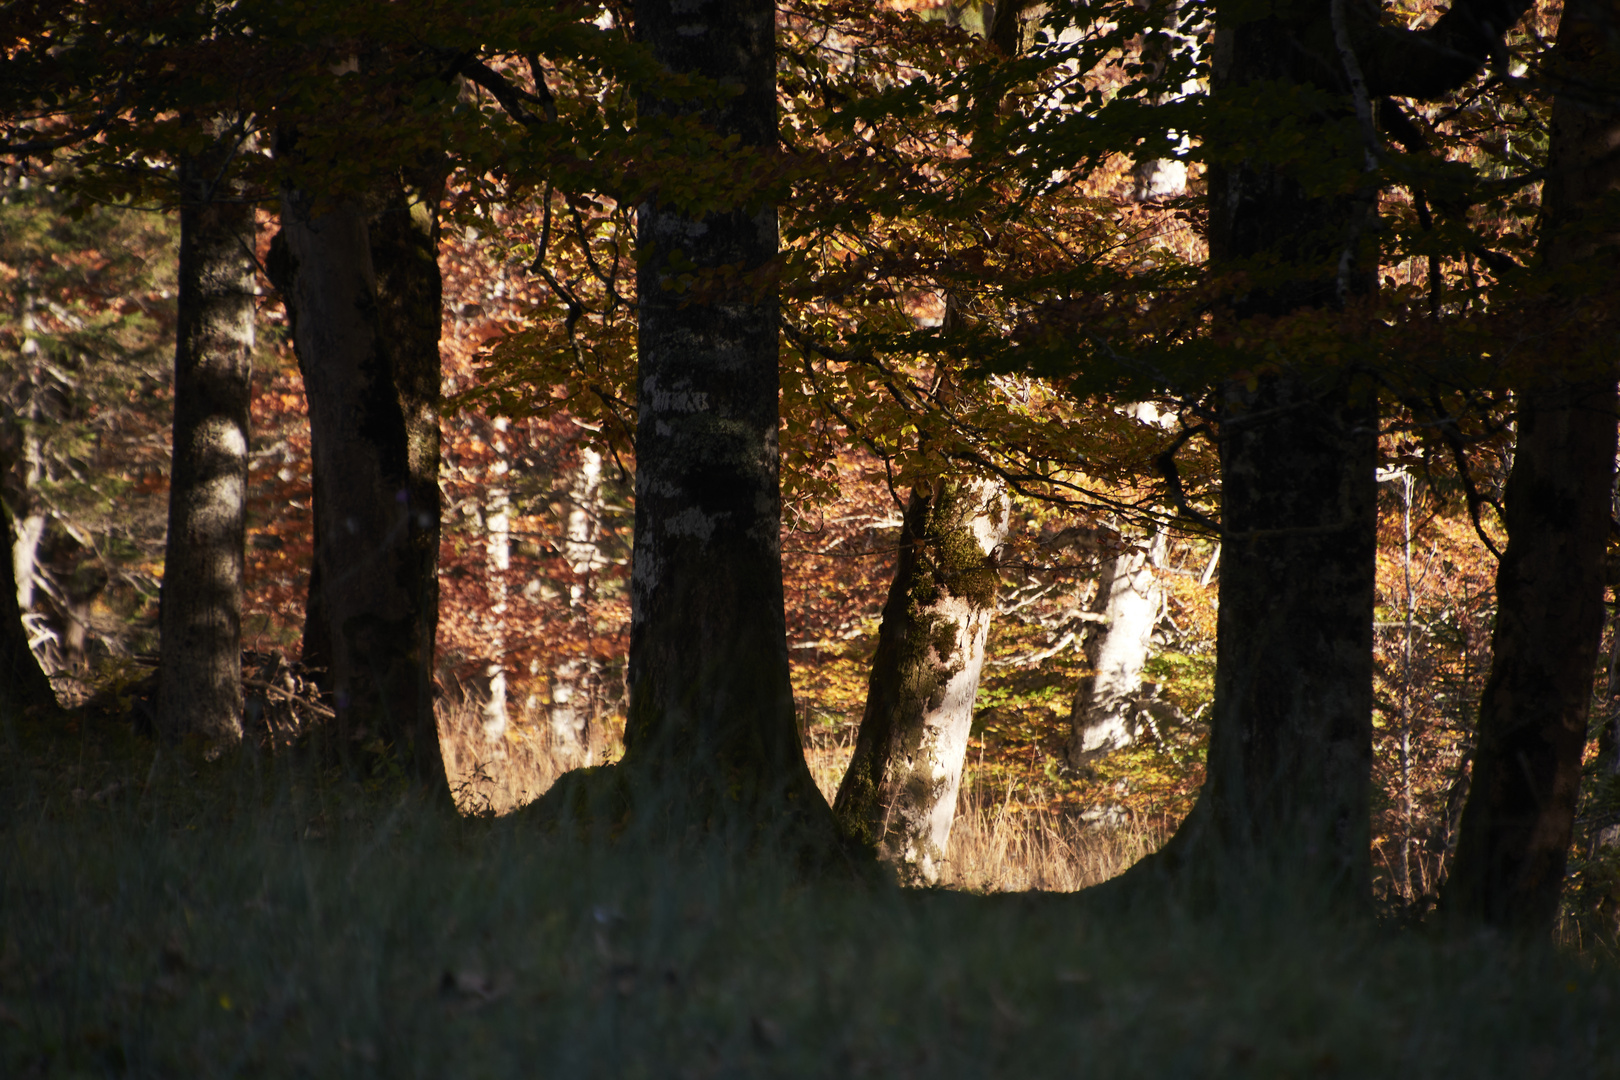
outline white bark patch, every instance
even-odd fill
[[[949,677],[939,705],[924,716],[926,734],[922,743],[925,760],[914,763],[918,774],[927,776],[938,795],[922,816],[903,857],[928,881],[937,881],[942,868],[938,865],[948,847],[970,736],[973,707],[982,670],[987,639],[994,609],[974,610],[966,601],[952,598],[935,608],[942,617],[954,620],[957,630],[954,657],[941,660],[958,660],[961,666]]]
[[[642,392],[644,396],[645,407],[656,413],[683,413],[688,414],[706,411],[709,407],[708,395],[704,392],[685,390],[666,390],[659,387],[655,378],[648,378]]]
[[[706,543],[716,530],[721,515],[711,516],[706,514],[694,507],[688,507],[679,513],[667,519],[665,523],[665,531],[670,536],[695,536],[701,543]]]

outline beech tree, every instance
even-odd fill
[[[1610,532],[1616,445],[1616,285],[1620,280],[1620,234],[1616,214],[1620,196],[1620,44],[1620,4],[1607,0],[1568,0],[1546,77],[1555,89],[1546,180],[1542,191],[1539,252],[1542,299],[1530,307],[1546,329],[1544,342],[1517,395],[1515,457],[1503,497],[1508,541],[1498,569],[1492,669],[1482,704],[1469,796],[1462,818],[1457,854],[1443,898],[1452,912],[1530,934],[1549,934],[1556,920],[1574,822],[1603,616],[1604,555]]]
[[[946,857],[998,585],[995,554],[1007,531],[1010,504],[1000,486],[984,480],[941,479],[930,489],[913,489],[905,511],[895,575],[886,601],[857,741],[833,807],[844,830],[873,846],[906,876],[934,882]]]
[[[1216,686],[1206,784],[1196,807],[1168,845],[1137,876],[1170,870],[1215,888],[1255,863],[1355,904],[1367,896],[1370,874],[1368,837],[1378,393],[1365,363],[1327,363],[1306,335],[1270,352],[1219,390],[1222,562]],[[1371,103],[1389,95],[1436,98],[1469,83],[1526,7],[1520,2],[1459,2],[1425,30],[1407,31],[1378,24],[1373,10],[1337,3],[1297,3],[1263,12],[1239,5],[1216,5],[1211,123],[1203,134],[1210,167],[1208,207],[1211,268],[1234,282],[1223,309],[1238,350],[1245,335],[1298,322],[1304,313],[1348,311],[1373,293],[1379,257],[1373,229],[1379,147]],[[1306,137],[1272,143],[1243,126],[1288,100],[1291,126]]]
[[[414,342],[384,329],[385,317],[405,323],[422,315],[406,306],[426,292],[435,331],[438,317],[437,264],[429,256],[431,285],[417,285],[398,261],[416,255],[409,247],[386,253],[394,258],[379,274],[367,213],[356,199],[339,200],[320,211],[308,192],[290,188],[283,194],[282,231],[286,256],[276,274],[289,314],[310,407],[314,473],[316,554],[309,622],[330,649],[330,678],[340,745],[382,737],[409,773],[430,790],[445,790],[431,687],[432,629],[436,615],[436,547],[425,542],[437,536],[436,332],[432,333],[434,394],[423,403],[411,400]],[[426,507],[419,505],[421,473],[429,457],[435,493]],[[426,416],[433,435],[412,445],[412,424]],[[390,293],[384,293],[388,273],[399,274]]]
[[[788,667],[779,548],[778,353],[777,304],[769,269],[777,248],[776,210],[759,196],[741,205],[704,206],[702,195],[676,188],[648,199],[637,211],[637,232],[643,255],[638,274],[637,468],[628,717],[622,768],[658,812],[761,824],[758,814],[830,839],[833,819],[810,777],[798,739]],[[725,88],[728,96],[699,105],[651,97],[640,104],[642,125],[694,113],[720,136],[763,153],[776,143],[775,9],[763,0],[713,0],[694,11],[672,0],[640,0],[634,10],[636,37],[673,73],[703,77]],[[732,267],[736,275],[709,295],[682,295],[681,274]]]
[[[177,165],[181,197],[178,320],[176,332],[173,444],[168,530],[160,608],[161,627],[157,725],[167,739],[193,732],[227,744],[242,738],[241,625],[252,361],[255,311],[254,206],[234,177],[247,135],[245,117],[210,122],[204,152],[182,156]]]
[[[1098,597],[1093,611],[1104,621],[1089,634],[1084,648],[1089,672],[1082,679],[1071,708],[1068,756],[1072,765],[1082,768],[1105,754],[1129,745],[1135,739],[1141,713],[1156,708],[1168,712],[1168,703],[1142,701],[1143,671],[1152,648],[1152,635],[1164,594],[1155,574],[1167,549],[1168,531],[1162,528],[1140,541],[1120,536],[1121,549],[1106,554],[1098,578]]]
[[[51,712],[57,708],[57,701],[49,680],[45,675],[31,649],[18,601],[12,560],[0,554],[0,718],[9,725],[33,712]],[[10,516],[8,511],[4,516],[9,530]]]

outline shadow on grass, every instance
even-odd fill
[[[1487,937],[1443,939],[1363,921],[1324,921],[1274,903],[1219,918],[1196,917],[1162,903],[1102,913],[1081,894],[971,894],[807,877],[756,842],[743,857],[721,842],[595,844],[518,819],[451,819],[387,784],[337,779],[283,754],[206,760],[198,747],[164,751],[116,731],[62,733],[0,732],[0,1075],[629,1076],[1491,1076],[1620,1075],[1620,1042],[1609,1036],[1620,987],[1615,971],[1547,950],[1515,949]]]

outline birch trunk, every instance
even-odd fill
[[[834,811],[845,831],[872,845],[906,877],[935,882],[947,852],[998,583],[994,552],[1007,533],[1009,504],[997,484],[938,480],[931,489],[914,489],[906,511],[895,575],[884,610],[863,716],[854,753],[835,799]]]
[[[220,743],[236,743],[242,739],[241,624],[255,299],[254,208],[235,186],[220,182],[232,148],[221,131],[209,155],[183,158],[179,166],[182,191],[172,460],[167,538],[160,601],[160,654],[156,720],[159,733],[167,740],[194,733]]]
[[[330,648],[330,678],[341,755],[378,737],[406,772],[425,788],[448,795],[431,694],[432,632],[436,622],[437,449],[436,378],[429,397],[422,368],[437,366],[438,270],[425,241],[378,247],[379,261],[374,264],[372,229],[365,211],[354,202],[331,204],[312,217],[307,194],[290,190],[283,193],[282,228],[286,251],[283,288],[309,403],[314,489],[316,613]],[[385,219],[383,227],[406,231],[413,217]],[[407,206],[404,195],[389,196],[386,205]],[[431,493],[426,489],[430,460],[434,479]],[[431,360],[422,342],[433,340]]]
[[[1137,734],[1138,697],[1142,688],[1142,673],[1151,652],[1151,636],[1165,595],[1154,570],[1161,565],[1168,545],[1168,532],[1161,527],[1145,545],[1121,549],[1105,561],[1099,585],[1099,612],[1106,618],[1102,629],[1088,638],[1086,653],[1090,673],[1082,678],[1071,712],[1071,738],[1068,755],[1072,765],[1081,768],[1114,751],[1131,745]]]
[[[493,420],[495,432],[490,445],[497,456],[493,469],[497,479],[489,488],[484,507],[484,520],[486,540],[486,574],[489,584],[490,607],[488,624],[490,632],[490,660],[486,667],[488,696],[483,706],[483,730],[487,741],[503,739],[509,724],[506,667],[506,620],[509,609],[507,573],[510,568],[510,495],[502,483],[509,468],[505,460],[506,446],[504,435],[508,425],[505,417]]]
[[[569,609],[578,640],[589,642],[591,628],[589,607],[593,575],[599,567],[600,552],[597,546],[601,509],[602,458],[600,452],[587,445],[580,445],[579,460],[570,485],[570,504],[565,526],[564,551],[573,579],[569,588]],[[555,750],[567,768],[592,763],[588,728],[594,711],[596,664],[589,651],[569,655],[553,671],[549,717]]]
[[[1552,370],[1543,381],[1520,392],[1514,464],[1503,496],[1508,542],[1498,571],[1492,669],[1482,700],[1473,775],[1445,899],[1451,911],[1528,934],[1545,937],[1555,924],[1573,827],[1603,613],[1603,558],[1609,530],[1616,447],[1615,316],[1620,268],[1613,245],[1620,240],[1610,208],[1620,191],[1620,109],[1613,104],[1620,87],[1620,4],[1613,0],[1571,0],[1565,6],[1553,57],[1559,84],[1581,88],[1555,98],[1540,230],[1544,267],[1559,280],[1560,309],[1550,313]]]

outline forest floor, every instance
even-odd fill
[[[676,852],[557,839],[516,818],[456,818],[421,804],[384,778],[368,784],[323,775],[288,754],[207,756],[196,746],[163,751],[120,726],[81,723],[71,728],[0,730],[0,1076],[235,1076],[1109,1076],[1620,1076],[1620,1041],[1612,1037],[1620,974],[1610,959],[1354,919],[1313,917],[1272,904],[1216,919],[1157,903],[1106,916],[1081,894],[980,892],[802,880],[757,852],[744,858],[701,846]]]

